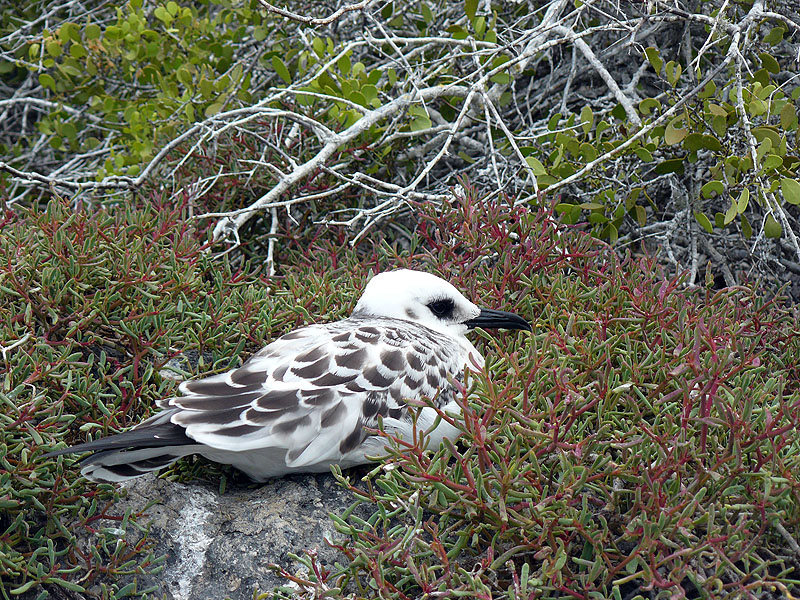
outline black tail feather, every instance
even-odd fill
[[[98,452],[139,448],[152,448],[190,445],[196,442],[187,436],[184,428],[169,422],[150,425],[141,426],[122,433],[50,452],[44,455],[45,458],[75,453],[90,452]]]

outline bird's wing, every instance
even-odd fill
[[[409,417],[405,398],[439,397],[443,405],[454,392],[450,381],[461,376],[466,360],[464,349],[458,342],[417,324],[392,320],[352,318],[332,324],[310,326],[291,333],[270,344],[237,369],[207,378],[183,383],[180,388],[183,394],[167,401],[174,411],[169,420],[185,428],[186,435],[200,443],[222,450],[239,451],[261,448],[285,448],[288,467],[300,467],[343,456],[360,445],[366,436],[364,427],[376,427],[379,415],[385,420],[401,420]]]

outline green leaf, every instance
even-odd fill
[[[48,578],[47,583],[54,583],[66,589],[74,592],[78,592],[82,593],[86,591],[85,588],[75,583],[59,578]]]
[[[683,173],[685,168],[683,158],[664,160],[655,167],[655,172],[660,175],[671,173]]]
[[[367,101],[364,95],[358,90],[353,90],[347,97],[350,101],[361,106],[368,106]]]
[[[40,583],[35,579],[31,579],[23,585],[13,589],[9,590],[12,595],[19,595],[27,591],[32,587],[38,583]]]
[[[432,123],[424,108],[420,106],[413,106],[409,108],[409,113],[413,118],[410,124],[410,131],[419,131],[427,129],[431,127]]]
[[[708,112],[715,116],[719,116],[727,118],[728,114],[728,110],[725,107],[710,101],[707,105]]]
[[[576,224],[580,218],[582,212],[579,206],[567,203],[560,203],[555,206],[555,210],[562,215],[562,221],[567,224]]]
[[[639,225],[643,228],[646,224],[646,211],[643,206],[636,204],[634,208],[636,219]]]
[[[79,41],[80,37],[77,25],[73,23],[66,22],[62,24],[58,31],[58,36],[61,41],[65,44],[70,41]]]
[[[179,82],[183,84],[188,87],[193,84],[192,76],[188,69],[182,65],[177,71],[176,76]]]
[[[765,102],[758,98],[753,98],[747,106],[748,112],[753,116],[759,116],[765,114],[767,111],[767,106]]]
[[[723,224],[726,226],[732,222],[736,217],[738,213],[738,208],[737,203],[733,202],[728,209],[725,214]]]
[[[701,187],[701,192],[704,198],[710,198],[714,196],[719,196],[723,194],[724,190],[724,185],[721,181],[717,180],[713,180],[708,182]]]
[[[758,54],[762,64],[767,71],[773,74],[776,74],[780,72],[780,67],[778,61],[769,54],[764,52]]]
[[[546,171],[543,165],[539,160],[532,156],[527,156],[525,159],[528,166],[532,169],[533,173],[537,176],[546,174]]]
[[[789,203],[795,205],[800,205],[800,184],[797,180],[786,178],[781,178],[781,190],[785,200]]]
[[[780,26],[776,26],[765,36],[763,41],[768,44],[775,46],[783,40],[783,36],[786,30],[785,28]]]
[[[204,99],[209,99],[213,97],[215,92],[213,83],[207,79],[204,78],[200,80],[199,86],[200,92]]]
[[[585,105],[581,111],[580,115],[580,119],[584,133],[588,135],[588,134],[592,127],[594,120],[594,116],[592,108],[588,105]]]
[[[217,103],[213,103],[206,108],[204,112],[206,117],[210,117],[218,113],[223,107],[223,103],[219,102],[215,102]]]
[[[720,116],[714,116],[712,120],[712,128],[718,136],[722,137],[726,134],[727,130],[727,121],[726,117]]]
[[[452,34],[453,38],[458,40],[467,39],[468,35],[467,31],[459,25],[450,25],[446,30],[447,32]]]
[[[511,82],[511,77],[509,73],[504,72],[500,72],[490,77],[490,81],[502,85],[506,85]]]
[[[272,57],[272,64],[273,68],[279,76],[287,85],[291,83],[291,76],[286,66],[279,56],[276,55]],[[349,65],[349,59],[348,62]]]
[[[370,84],[362,86],[361,90],[360,90],[364,97],[367,102],[372,105],[373,100],[377,100],[378,96],[378,92],[376,86]]]
[[[162,6],[157,6],[153,12],[154,16],[163,22],[168,26],[173,22],[173,18],[166,9]]]
[[[613,245],[618,239],[618,229],[613,223],[609,223],[601,232],[601,236],[609,240]]]
[[[473,25],[475,30],[476,36],[481,39],[486,29],[486,22],[485,18],[481,16],[474,19]]]
[[[580,147],[580,153],[583,158],[587,163],[594,161],[597,157],[597,153],[596,149],[592,145],[585,141]]]
[[[648,47],[645,51],[645,55],[647,59],[653,67],[656,73],[656,74],[660,74],[663,65],[663,61],[660,57],[659,52],[655,47]]]
[[[742,233],[746,240],[752,238],[752,227],[749,222],[749,221],[743,213],[741,216],[741,223]]]
[[[771,126],[759,126],[752,129],[753,135],[759,143],[763,142],[765,139],[769,139],[771,144],[770,143],[769,149],[778,147],[781,142],[781,136],[779,131],[775,128]]]
[[[695,152],[701,149],[706,149],[718,152],[722,150],[722,146],[718,139],[711,135],[696,133],[691,133],[684,139],[684,147],[691,152]]]
[[[465,0],[465,12],[467,17],[469,21],[473,21],[475,18],[478,6],[478,0]]]
[[[746,188],[744,188],[737,201],[737,209],[738,213],[743,213],[746,209],[749,203],[749,190]]]
[[[46,44],[45,49],[49,55],[55,58],[61,56],[62,52],[62,48],[60,43],[55,41],[51,41]]]
[[[665,67],[665,72],[667,79],[671,86],[675,87],[679,81],[682,71],[682,66],[678,63],[674,61],[669,61]]]
[[[641,114],[646,116],[657,110],[661,110],[661,103],[657,99],[651,98],[646,98],[639,103],[639,111]]]
[[[351,72],[351,62],[349,52],[343,55],[338,59],[337,63],[340,73],[344,76],[349,76]],[[291,83],[288,80],[287,83]]]
[[[430,24],[433,20],[433,16],[432,12],[430,8],[427,4],[423,3],[421,6],[421,14],[426,24]]]
[[[702,99],[708,98],[714,96],[717,89],[716,85],[714,81],[710,81],[697,96]]]
[[[321,38],[315,37],[312,42],[312,47],[314,51],[318,57],[322,58],[325,53],[325,44]]]
[[[796,129],[798,123],[798,119],[796,110],[792,103],[787,102],[781,110],[780,115],[781,127],[784,129]]]
[[[63,73],[69,76],[74,77],[79,77],[82,73],[80,70],[71,64],[69,64],[65,63],[57,65],[57,68]]]
[[[72,43],[69,51],[71,56],[76,59],[80,59],[86,57],[88,54],[84,47],[76,43]]]
[[[708,233],[712,233],[713,229],[712,225],[709,219],[703,212],[699,211],[695,211],[694,214],[696,220]]]
[[[764,230],[766,237],[774,239],[782,237],[782,228],[780,224],[776,221],[772,214],[768,214],[764,224]]]
[[[608,130],[612,128],[610,123],[607,121],[600,121],[597,125],[594,130],[594,136],[596,140],[598,140],[603,137],[603,132]]]
[[[459,151],[457,155],[468,164],[473,164],[478,161],[468,155],[463,151]]]
[[[50,75],[46,73],[41,73],[38,77],[39,83],[44,87],[50,88],[54,92],[56,91],[54,78]]]
[[[77,135],[77,130],[74,124],[69,122],[63,123],[61,135],[71,141],[75,139]]]
[[[783,159],[779,156],[775,154],[769,153],[764,159],[762,164],[762,168],[764,171],[768,171],[777,169],[783,165]]]
[[[87,40],[94,40],[99,39],[101,34],[101,30],[99,26],[95,24],[90,24],[85,27],[84,31],[84,35]]]
[[[688,132],[685,127],[678,127],[683,124],[684,116],[678,116],[671,121],[666,127],[664,136],[665,142],[669,145],[675,145],[681,142],[686,137]]]
[[[652,162],[653,158],[652,154],[644,147],[637,147],[633,150],[637,157],[644,162]]]

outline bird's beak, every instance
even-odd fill
[[[468,320],[464,324],[471,329],[477,327],[488,329],[497,328],[532,331],[531,325],[523,318],[515,314],[497,310],[482,308],[478,317]]]

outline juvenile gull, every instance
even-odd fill
[[[407,399],[431,398],[441,410],[459,412],[455,382],[462,379],[465,366],[482,367],[484,359],[464,335],[473,327],[531,330],[530,324],[516,314],[477,307],[449,283],[433,275],[413,270],[395,270],[372,277],[351,316],[341,321],[307,326],[289,333],[272,342],[239,367],[218,375],[181,383],[181,395],[157,401],[162,410],[127,432],[53,452],[47,456],[88,451],[95,452],[82,461],[81,474],[102,483],[123,481],[162,468],[186,455],[199,454],[216,462],[233,465],[258,482],[291,472],[325,472],[334,464],[347,467],[370,462],[366,457],[379,455],[386,441],[366,429],[376,429],[381,416],[384,430],[402,439],[412,439],[413,425]],[[444,437],[456,438],[459,431],[443,419],[429,435],[429,446],[436,449]],[[429,429],[438,415],[434,408],[419,409],[417,429]]]

